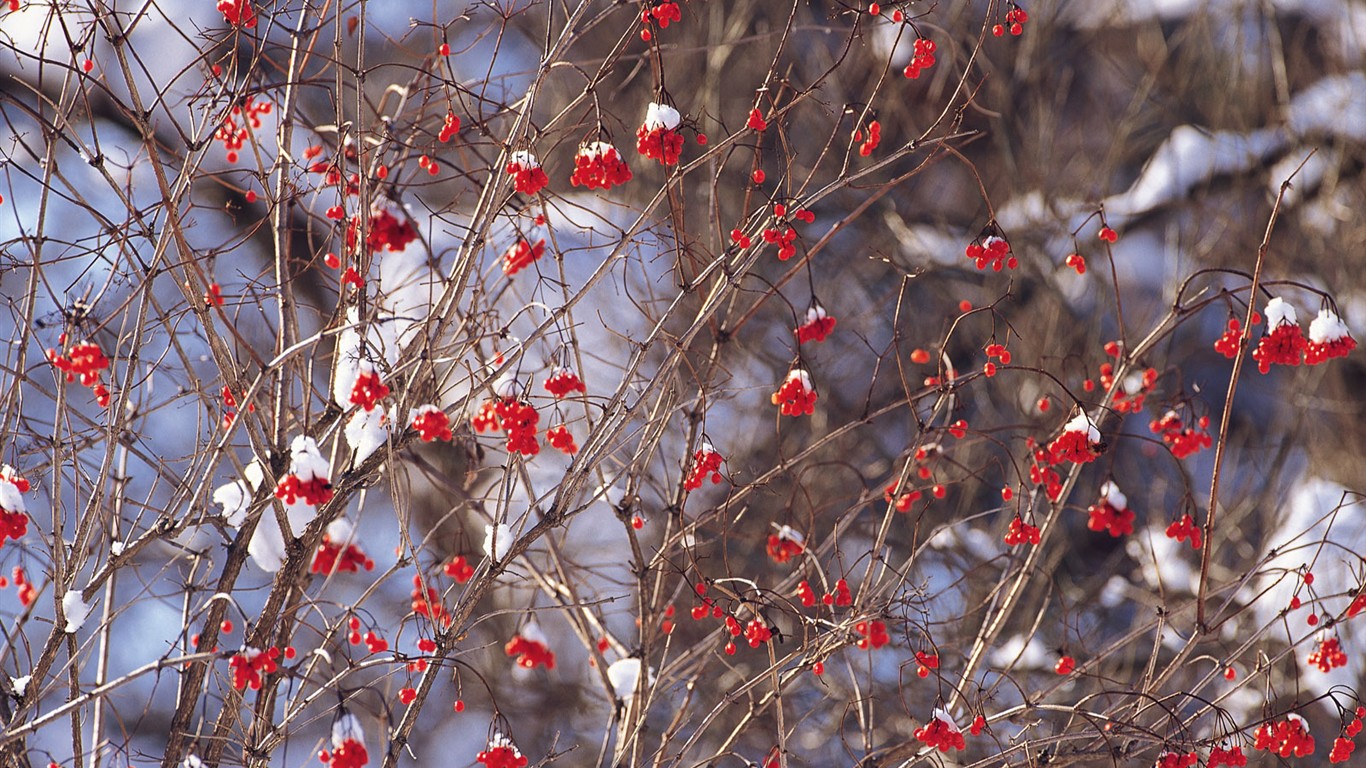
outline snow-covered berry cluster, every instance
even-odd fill
[[[321,454],[316,442],[312,437],[301,435],[295,437],[291,443],[289,473],[277,484],[275,495],[287,504],[294,504],[301,500],[305,504],[316,506],[327,503],[334,495],[329,478],[330,466]]]
[[[915,731],[913,736],[928,746],[946,753],[952,750],[962,750],[966,748],[965,739],[961,731],[948,713],[936,707],[933,711],[930,721]]]
[[[684,140],[682,135],[676,130],[681,122],[681,114],[671,106],[652,102],[648,105],[646,117],[637,132],[637,148],[639,153],[650,159],[654,159],[667,166],[679,163]]]
[[[1003,238],[992,233],[967,245],[965,252],[966,257],[974,262],[975,267],[980,270],[985,270],[989,265],[993,271],[999,272],[1003,268],[1014,269],[1019,265],[1016,257],[1012,255],[1009,243]]]
[[[1112,481],[1108,481],[1100,488],[1100,498],[1097,503],[1088,507],[1088,528],[1093,531],[1107,531],[1111,536],[1117,538],[1134,532],[1135,513],[1127,506],[1127,498]]]
[[[480,433],[493,429],[502,429],[506,434],[506,447],[509,453],[519,453],[529,456],[539,454],[539,444],[536,437],[539,414],[533,406],[514,397],[500,397],[483,403],[478,412],[472,419],[472,426]]]
[[[793,369],[788,375],[778,391],[771,396],[772,404],[780,406],[780,412],[784,415],[796,416],[812,414],[818,397],[811,379],[809,373],[802,369]]]
[[[8,539],[19,540],[27,533],[28,517],[22,494],[28,492],[31,487],[29,482],[17,474],[14,468],[7,464],[0,468],[0,547]]]
[[[795,557],[799,557],[805,550],[805,539],[803,535],[787,525],[783,525],[774,533],[769,535],[766,547],[767,554],[775,563],[783,564]]]
[[[607,142],[597,141],[580,147],[574,159],[574,170],[571,177],[571,186],[584,186],[589,190],[600,189],[607,190],[626,183],[632,179],[632,172],[614,146]]]
[[[530,621],[516,635],[505,644],[504,651],[510,657],[515,657],[517,666],[527,669],[533,669],[540,665],[552,670],[555,666],[555,655],[549,648],[549,640],[536,622]]]
[[[1264,723],[1254,731],[1254,749],[1267,751],[1282,757],[1306,757],[1315,751],[1315,740],[1309,732],[1306,721],[1297,714],[1289,713],[1284,720]]]
[[[354,528],[347,518],[338,518],[328,525],[312,559],[310,571],[315,574],[331,575],[341,572],[357,573],[361,570],[370,571],[374,569],[374,563],[356,542]]]
[[[833,330],[837,322],[835,318],[828,315],[825,309],[820,304],[807,309],[805,322],[794,330],[799,343],[823,341]]]
[[[486,768],[524,768],[528,763],[527,758],[523,756],[509,738],[500,733],[496,733],[489,741],[486,749],[478,753],[476,758],[477,762],[483,763]]]
[[[410,426],[419,432],[419,436],[425,443],[437,440],[449,441],[453,439],[449,416],[440,408],[434,404],[425,404],[411,410],[410,415]]]
[[[532,196],[541,191],[548,183],[548,178],[537,157],[525,149],[513,152],[509,156],[505,168],[506,173],[512,177],[514,188],[517,192]]]
[[[701,487],[709,475],[713,484],[719,484],[723,478],[719,471],[724,460],[721,454],[715,450],[714,446],[708,442],[703,442],[701,446],[694,454],[692,467],[684,483],[684,489],[689,490],[695,490]]]

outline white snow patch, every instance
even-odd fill
[[[1273,330],[1283,325],[1297,325],[1297,312],[1293,306],[1279,297],[1273,297],[1266,305],[1264,311],[1265,318],[1268,328]]]
[[[62,608],[65,619],[65,633],[77,633],[87,620],[93,606],[86,602],[78,590],[67,590],[62,599]]]
[[[681,115],[673,106],[651,102],[648,106],[646,117],[643,124],[647,131],[657,128],[662,128],[666,130],[674,130],[681,122]]]
[[[615,698],[620,701],[627,702],[633,698],[636,692],[640,676],[642,665],[641,660],[637,658],[625,658],[612,663],[607,670],[607,676],[612,687]],[[647,687],[654,684],[655,672],[651,667],[648,672],[645,684]]]
[[[509,526],[503,523],[493,525],[485,524],[485,538],[483,544],[483,552],[495,562],[500,561],[506,557],[512,546],[514,540],[514,536]]]
[[[352,467],[358,466],[376,452],[387,440],[388,426],[385,412],[380,407],[368,411],[364,409],[357,409],[349,418],[343,430],[347,441],[355,453],[352,463]]]

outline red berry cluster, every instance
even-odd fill
[[[776,533],[769,535],[766,547],[767,554],[776,564],[783,564],[795,557],[799,557],[805,550],[804,536],[784,524]]]
[[[915,502],[922,498],[922,492],[916,488],[902,493],[898,493],[898,482],[893,482],[887,486],[884,492],[884,498],[886,502],[893,505],[898,513],[908,513]]]
[[[248,0],[220,0],[217,5],[217,10],[222,13],[226,22],[235,27],[250,29],[256,27],[257,21],[255,11]]]
[[[1108,531],[1111,536],[1116,538],[1133,533],[1135,514],[1130,508],[1117,509],[1107,500],[1103,500],[1088,507],[1088,528],[1093,531]]]
[[[532,405],[514,398],[498,398],[483,403],[478,413],[472,419],[473,427],[481,433],[492,428],[501,429],[507,434],[506,448],[511,453],[519,453],[529,456],[539,454],[539,444],[536,437],[539,414]]]
[[[1025,523],[1018,513],[1011,521],[1009,528],[1004,538],[1004,543],[1010,546],[1014,546],[1025,543],[1036,545],[1040,543],[1040,531],[1038,527]]]
[[[429,442],[437,440],[449,441],[453,439],[449,416],[441,409],[433,404],[425,404],[413,410],[411,421],[411,428],[418,430],[420,438],[425,442]]]
[[[29,531],[29,518],[23,505],[23,497],[19,494],[29,492],[30,486],[28,481],[18,475],[12,466],[4,465],[0,470],[0,484],[8,485],[8,488],[0,488],[0,546],[4,544],[8,537],[18,541]]]
[[[1052,463],[1050,453],[1046,448],[1036,447],[1033,452],[1031,459],[1030,474],[1030,482],[1036,486],[1043,486],[1046,494],[1050,500],[1055,502],[1060,498],[1062,490],[1061,478],[1058,472],[1052,468]]]
[[[1054,670],[1057,675],[1067,675],[1071,673],[1075,670],[1076,663],[1074,657],[1067,655],[1062,655],[1055,664]]]
[[[822,603],[827,606],[844,607],[852,605],[852,594],[846,579],[841,578],[836,581],[834,592],[826,594],[822,596]]]
[[[1257,361],[1259,371],[1265,375],[1273,364],[1299,366],[1303,358],[1307,342],[1297,321],[1295,308],[1277,297],[1270,300],[1265,309],[1269,331],[1263,335],[1252,355],[1253,359]]]
[[[798,416],[812,414],[818,397],[808,373],[802,369],[794,369],[788,375],[779,390],[771,396],[772,404],[780,406],[781,415]]]
[[[1338,737],[1335,741],[1329,755],[1329,762],[1333,764],[1346,762],[1350,759],[1355,747],[1354,743],[1351,739],[1344,737]]]
[[[837,322],[835,318],[828,315],[824,308],[818,305],[808,310],[805,323],[795,329],[795,333],[799,343],[814,342],[821,342],[832,332]]]
[[[1230,359],[1235,358],[1242,339],[1241,322],[1237,317],[1229,317],[1226,330],[1214,344],[1214,349],[1221,354]]]
[[[474,575],[474,567],[468,563],[467,558],[463,555],[457,555],[450,561],[443,566],[443,573],[457,582],[461,584],[467,583]]]
[[[110,362],[94,342],[84,341],[71,346],[64,355],[49,347],[46,353],[52,365],[65,373],[67,382],[73,382],[79,375],[81,384],[91,389],[100,407],[109,407],[110,394],[101,381],[101,371],[106,370],[110,367]]]
[[[367,412],[372,411],[380,400],[389,395],[391,389],[383,383],[378,372],[369,360],[360,360],[358,367],[358,374],[349,397],[350,404],[360,406]]]
[[[311,573],[329,575],[341,572],[358,573],[361,569],[371,572],[374,568],[374,561],[368,557],[360,547],[351,541],[335,542],[325,533],[316,550],[310,567]]]
[[[1099,433],[1084,414],[1080,414],[1065,425],[1062,433],[1047,446],[1046,460],[1052,466],[1066,460],[1078,464],[1088,463],[1100,455]]]
[[[562,424],[549,428],[546,433],[546,439],[552,447],[565,453],[571,455],[576,453],[579,449],[572,434],[566,426]]]
[[[918,37],[914,42],[913,58],[903,71],[904,76],[911,79],[915,79],[919,77],[922,71],[927,70],[934,66],[936,59],[935,54],[937,47],[933,40],[928,38]]]
[[[744,634],[747,641],[752,648],[757,648],[764,643],[768,642],[772,637],[772,631],[765,623],[756,618],[747,623]]]
[[[917,651],[915,655],[917,663],[917,676],[921,678],[927,678],[931,671],[939,668],[940,661],[937,653],[932,653],[924,651]]]
[[[879,121],[873,120],[868,123],[868,132],[865,140],[862,128],[856,128],[852,135],[852,140],[856,143],[860,143],[859,152],[860,156],[867,157],[879,146],[881,138],[881,129]]]
[[[511,276],[538,260],[544,255],[546,241],[542,237],[534,246],[524,239],[518,240],[504,255],[502,261],[502,269],[506,275]]]
[[[1220,768],[1225,765],[1231,768],[1244,768],[1247,764],[1247,757],[1243,754],[1241,746],[1227,747],[1223,745],[1212,746],[1207,762],[1207,768]]]
[[[653,21],[662,29],[667,28],[671,22],[681,22],[681,11],[677,2],[670,0],[665,0],[652,7],[642,7],[641,18],[644,28],[641,32],[641,39],[647,43],[654,37],[650,28]]]
[[[271,673],[279,669],[276,660],[280,655],[280,648],[271,647],[263,651],[259,649],[245,647],[240,651],[232,656],[229,663],[232,671],[232,682],[235,689],[241,691],[249,687],[253,690],[259,690],[262,685],[262,675]]]
[[[1170,410],[1160,418],[1150,422],[1150,430],[1156,434],[1160,434],[1164,443],[1168,445],[1173,455],[1178,459],[1182,459],[1212,446],[1212,439],[1206,431],[1209,423],[1208,416],[1201,416],[1197,422],[1198,428],[1186,427],[1176,411]]]
[[[1076,271],[1078,275],[1084,275],[1086,271],[1086,262],[1084,257],[1076,253],[1070,253],[1065,260],[1065,264]]]
[[[1308,655],[1308,663],[1326,673],[1335,668],[1347,666],[1348,657],[1342,649],[1338,637],[1334,636],[1329,636],[1319,639],[1317,647]]]
[[[544,643],[537,639],[529,638],[519,634],[507,642],[504,649],[506,654],[511,657],[516,657],[516,664],[522,668],[533,669],[538,666],[543,666],[548,669],[553,669],[555,665],[555,655]]]
[[[617,149],[609,143],[599,141],[581,147],[575,157],[574,161],[575,167],[570,180],[573,187],[584,186],[589,190],[600,189],[607,190],[626,183],[632,179],[632,172],[620,155]]]
[[[17,596],[22,606],[26,608],[30,606],[37,597],[37,588],[27,579],[25,569],[21,566],[13,566],[11,573],[11,578],[17,590]],[[8,588],[10,579],[0,576],[0,588]]]
[[[1159,375],[1156,369],[1148,368],[1136,382],[1132,376],[1124,382],[1115,382],[1113,364],[1106,362],[1101,365],[1099,370],[1101,387],[1107,392],[1115,390],[1118,383],[1119,387],[1112,400],[1112,407],[1119,413],[1137,413],[1142,410],[1146,396],[1154,387]]]
[[[797,595],[801,603],[805,607],[811,607],[815,606],[817,602],[817,598],[812,588],[807,580],[801,580],[797,587]]]
[[[1024,10],[1013,3],[1010,3],[1010,10],[1006,13],[1004,24],[1000,23],[995,24],[992,29],[992,34],[997,37],[1003,37],[1008,29],[1011,35],[1018,36],[1022,34],[1024,25],[1029,19],[1028,15]]]
[[[401,252],[417,238],[417,233],[412,223],[405,217],[400,218],[388,205],[377,204],[371,208],[365,243],[371,254],[384,249],[390,252]],[[356,252],[360,223],[359,217],[354,217],[348,223],[345,239],[348,252]]]
[[[441,600],[440,595],[435,587],[424,585],[421,575],[414,575],[413,580],[413,589],[411,593],[411,609],[415,614],[424,616],[432,621],[444,626],[449,625],[452,619]]]
[[[1339,316],[1327,309],[1321,309],[1316,317],[1310,324],[1308,340],[1305,349],[1305,362],[1309,365],[1315,365],[1330,359],[1347,356],[1356,346],[1356,342]]]
[[[760,132],[766,131],[767,123],[760,109],[756,107],[752,109],[747,120],[746,128]]]
[[[333,497],[333,491],[329,480],[325,477],[313,477],[307,480],[302,480],[297,474],[288,474],[280,481],[275,490],[276,497],[282,499],[285,504],[293,504],[302,499],[303,503],[315,506],[326,504]]]
[[[513,183],[515,191],[531,196],[535,195],[548,184],[548,178],[538,159],[529,152],[524,150],[511,153],[504,170],[513,177]]]
[[[1191,768],[1199,763],[1199,755],[1195,751],[1184,753],[1166,751],[1159,755],[1154,768]]]
[[[1254,735],[1255,740],[1254,749],[1267,751],[1285,757],[1306,757],[1315,751],[1315,741],[1308,731],[1303,718],[1291,713],[1283,721],[1264,723],[1255,730]]]
[[[998,371],[997,364],[991,361],[991,358],[997,358],[1002,365],[1008,365],[1012,358],[1011,354],[1003,345],[995,343],[990,343],[985,348],[985,354],[989,360],[983,365],[983,372],[986,377],[993,377]]]
[[[959,729],[946,714],[939,710],[935,710],[935,714],[929,722],[914,732],[915,737],[928,746],[946,753],[952,749],[963,750],[966,746],[964,737]]]
[[[693,464],[688,476],[685,480],[684,485],[685,490],[695,490],[701,487],[705,478],[709,475],[713,484],[718,484],[723,480],[720,469],[724,459],[714,448],[710,443],[704,442],[699,450],[694,453]]]
[[[684,141],[682,136],[676,129],[682,120],[676,108],[652,102],[647,109],[647,116],[637,132],[637,151],[648,158],[657,160],[664,165],[673,165],[679,162]]]
[[[565,367],[560,367],[553,370],[542,386],[556,398],[563,398],[574,392],[586,393],[586,386],[573,370]]]
[[[273,107],[272,102],[266,101],[256,102],[254,95],[247,95],[242,104],[232,107],[229,115],[215,133],[214,139],[222,143],[226,152],[225,157],[229,163],[237,163],[240,152],[251,135],[251,131],[260,128],[262,124],[261,116],[271,113]],[[244,26],[249,26],[255,22],[254,14],[248,0],[222,0],[218,7],[228,18],[228,12],[223,9],[228,4],[240,14],[240,9],[245,8],[252,20]]]
[[[484,764],[485,768],[524,768],[529,762],[512,743],[507,737],[497,734],[489,743],[488,747],[477,754],[476,761]]]
[[[1202,545],[1202,531],[1189,513],[1185,513],[1181,518],[1170,524],[1166,530],[1166,536],[1179,542],[1188,539],[1192,548],[1198,550]]]
[[[879,620],[862,620],[855,623],[854,630],[860,637],[856,644],[858,648],[865,650],[874,650],[882,647],[890,642],[890,637],[886,629],[885,623]]]
[[[777,257],[782,261],[786,261],[796,254],[795,242],[797,234],[794,228],[788,226],[781,229],[771,227],[764,229],[762,236],[765,242],[778,245]]]
[[[320,762],[331,766],[331,768],[360,768],[368,763],[368,753],[363,743],[356,739],[345,739],[340,744],[335,746],[331,753],[325,750],[319,753]]]
[[[1366,610],[1366,591],[1363,591],[1356,595],[1346,611],[1346,618],[1352,618]]]
[[[443,143],[447,142],[458,134],[461,128],[461,119],[452,111],[448,111],[441,129],[438,136],[439,141]]]
[[[965,253],[967,257],[973,261],[977,269],[985,270],[989,264],[993,271],[1000,272],[1003,267],[1013,269],[1018,266],[1018,260],[1013,256],[1008,242],[1002,237],[995,235],[989,235],[973,242],[967,246]]]

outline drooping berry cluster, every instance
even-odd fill
[[[965,251],[966,257],[973,261],[977,269],[985,270],[989,265],[993,271],[1000,272],[1002,268],[1015,269],[1018,265],[1018,260],[1011,253],[1011,249],[1008,242],[998,235],[992,234],[978,239],[968,245]]]
[[[1135,513],[1127,505],[1127,497],[1111,482],[1107,481],[1101,488],[1099,501],[1088,508],[1088,528],[1093,531],[1107,531],[1111,536],[1117,538],[1134,532]]]
[[[1156,434],[1160,434],[1163,441],[1170,449],[1173,455],[1180,460],[1212,446],[1212,438],[1206,431],[1209,424],[1208,416],[1201,416],[1197,422],[1197,427],[1187,427],[1175,410],[1169,410],[1161,418],[1150,421],[1150,430]]]
[[[1114,366],[1107,361],[1101,365],[1099,370],[1101,387],[1107,392],[1113,392],[1112,407],[1119,413],[1137,413],[1142,410],[1145,399],[1155,386],[1159,375],[1156,369],[1148,368],[1141,373],[1132,372],[1121,382],[1117,382],[1114,376]]]
[[[1306,757],[1315,751],[1315,742],[1303,718],[1291,712],[1283,721],[1264,723],[1255,730],[1254,735],[1255,740],[1254,749],[1267,751],[1282,757]]]
[[[1077,464],[1088,463],[1100,455],[1101,440],[1099,431],[1085,413],[1080,413],[1065,424],[1062,433],[1047,446],[1047,463],[1051,465],[1067,460]]]
[[[919,37],[914,41],[913,56],[911,61],[903,71],[904,76],[911,79],[917,79],[923,71],[932,68],[936,61],[935,53],[938,48],[932,39]]]
[[[457,582],[461,584],[467,583],[474,575],[474,567],[470,565],[467,559],[464,555],[457,555],[443,566],[443,573]]]
[[[53,366],[64,372],[68,382],[72,382],[79,376],[81,385],[90,388],[100,407],[108,407],[111,395],[101,381],[101,372],[110,368],[110,362],[94,342],[85,341],[72,345],[64,355],[49,347],[46,353],[49,360]]]
[[[572,455],[576,453],[579,449],[572,434],[566,425],[562,424],[551,427],[546,433],[546,439],[552,447],[564,453]]]
[[[1262,337],[1252,356],[1258,363],[1258,368],[1261,373],[1268,373],[1273,364],[1298,366],[1302,361],[1307,343],[1298,324],[1295,308],[1278,297],[1269,300],[1264,310],[1269,330]]]
[[[756,107],[752,109],[747,119],[746,127],[751,130],[762,132],[766,130],[768,125],[760,109]]]
[[[795,557],[799,557],[805,550],[805,540],[803,535],[789,526],[783,525],[774,533],[769,535],[766,546],[767,555],[776,563],[783,564]]]
[[[992,34],[997,37],[1003,37],[1008,29],[1012,36],[1018,36],[1022,34],[1024,24],[1028,22],[1029,16],[1023,9],[1011,2],[1010,7],[1005,16],[1004,23],[996,23],[992,29]]]
[[[1199,760],[1199,755],[1195,751],[1183,753],[1179,752],[1166,751],[1159,755],[1154,768],[1191,768],[1197,765]]]
[[[280,655],[280,649],[274,646],[264,650],[244,646],[243,649],[232,656],[229,663],[232,673],[232,684],[236,690],[243,691],[249,687],[253,690],[259,690],[262,686],[262,676],[278,670],[277,660]]]
[[[946,753],[953,749],[962,750],[966,747],[964,735],[946,711],[936,708],[933,712],[930,721],[914,732],[914,737],[930,747],[935,748],[942,752]]]
[[[1025,523],[1020,516],[1016,515],[1012,519],[1003,542],[1009,546],[1014,546],[1025,543],[1036,545],[1041,542],[1040,529],[1036,526]]]
[[[1207,762],[1207,768],[1221,768],[1225,765],[1229,768],[1244,768],[1247,764],[1247,758],[1242,751],[1241,746],[1230,746],[1226,744],[1212,746]]]
[[[765,228],[762,233],[764,241],[778,246],[777,255],[780,261],[786,261],[796,254],[795,241],[798,235],[792,226],[786,226],[781,229],[774,227]]]
[[[233,106],[229,114],[215,133],[214,139],[224,145],[226,162],[235,163],[239,160],[239,153],[251,136],[251,131],[260,128],[262,124],[261,116],[271,113],[273,105],[270,101],[264,100],[257,102],[254,95],[247,95],[242,104]],[[251,15],[250,23],[242,26],[249,26],[255,22],[255,17],[248,0],[223,0],[218,7],[228,19],[228,11],[223,10],[226,3],[238,12],[238,19],[242,18],[243,9]]]
[[[793,369],[788,375],[779,390],[771,396],[772,404],[780,406],[781,415],[798,416],[812,414],[818,397],[813,385],[809,374],[803,369]]]
[[[657,25],[662,29],[667,28],[671,22],[681,22],[681,11],[677,2],[673,0],[663,0],[652,7],[642,5],[641,19],[643,27],[640,36],[643,41],[648,42],[654,38],[651,29],[652,23]]]
[[[361,406],[367,412],[372,411],[381,399],[388,396],[390,390],[388,386],[384,384],[377,369],[369,360],[363,359],[358,362],[358,373],[349,397],[349,404]]]
[[[374,203],[371,208],[365,242],[371,255],[383,249],[389,252],[401,252],[417,238],[417,232],[411,221],[396,206],[386,201]],[[348,222],[345,239],[348,252],[356,253],[360,226],[359,217],[353,217]]]
[[[917,676],[922,679],[928,677],[931,671],[939,668],[940,663],[939,654],[921,650],[916,652],[915,656],[917,663]]]
[[[1356,347],[1356,343],[1345,323],[1337,314],[1326,308],[1321,310],[1310,324],[1308,341],[1305,347],[1305,362],[1309,365],[1315,365],[1330,359],[1346,356]]]
[[[545,251],[546,241],[542,238],[533,245],[524,239],[519,239],[504,255],[502,259],[502,268],[505,274],[509,276],[514,275],[534,262],[541,259]]]
[[[516,191],[533,197],[548,184],[548,178],[537,157],[528,151],[520,150],[510,154],[505,167],[506,173],[513,177],[513,184]]]
[[[584,186],[589,190],[600,189],[607,190],[626,183],[632,179],[632,172],[613,145],[600,140],[580,147],[575,157],[574,162],[575,167],[570,180],[573,187]]]
[[[438,590],[434,587],[425,584],[422,576],[418,574],[413,576],[413,588],[410,595],[412,611],[417,615],[425,616],[432,621],[443,626],[449,625],[452,619],[441,600]]]
[[[646,117],[637,132],[637,148],[639,153],[650,159],[654,159],[667,166],[675,164],[679,162],[684,141],[682,135],[676,130],[681,122],[681,116],[677,110],[671,106],[652,102],[648,105]]]
[[[327,503],[334,496],[328,475],[330,468],[326,459],[322,456],[314,439],[301,434],[293,439],[290,450],[291,460],[289,473],[277,484],[275,495],[287,504],[293,504],[300,500],[305,504],[316,506]]]
[[[324,750],[319,753],[319,761],[333,768],[360,768],[368,763],[368,753],[364,743],[364,735],[357,718],[351,714],[344,711],[333,723],[331,736],[332,752]]]
[[[859,649],[868,650],[874,650],[880,648],[890,642],[890,637],[886,629],[885,623],[879,620],[862,620],[854,624],[854,630],[860,637],[856,644]]]
[[[248,0],[220,0],[217,5],[217,10],[222,13],[226,22],[234,27],[250,29],[256,27],[257,21],[254,9]]]
[[[447,142],[458,134],[461,128],[461,120],[454,112],[448,110],[441,129],[438,136],[438,140],[443,143]]]
[[[530,622],[505,644],[505,653],[510,657],[515,657],[517,666],[527,669],[533,669],[540,665],[552,670],[555,666],[555,655],[548,647],[548,638],[535,622]]]
[[[478,753],[476,758],[477,762],[483,763],[486,768],[524,768],[528,762],[527,758],[523,756],[509,738],[496,732],[490,740],[486,749]]]
[[[472,419],[473,427],[480,433],[493,429],[502,429],[506,434],[506,447],[509,453],[520,453],[527,456],[539,454],[539,444],[536,437],[539,414],[533,406],[514,397],[500,397],[483,403],[479,411]]]
[[[724,459],[711,443],[703,442],[701,446],[694,454],[692,467],[684,483],[684,489],[689,490],[695,490],[701,487],[709,475],[713,484],[718,484],[723,480],[720,469]]]
[[[1323,672],[1328,672],[1335,668],[1347,666],[1348,657],[1341,647],[1340,642],[1337,636],[1326,636],[1320,638],[1316,647],[1308,656],[1308,663]]]
[[[1229,317],[1225,332],[1214,342],[1214,350],[1230,359],[1234,359],[1241,343],[1242,335],[1241,321],[1235,317]],[[1254,317],[1254,325],[1259,319]]]
[[[586,393],[586,385],[572,369],[565,367],[559,367],[552,370],[550,374],[543,384],[544,389],[551,393],[555,398],[563,398],[574,392]]]
[[[341,572],[357,573],[361,570],[370,571],[374,569],[374,561],[368,557],[355,540],[354,528],[350,522],[344,518],[338,518],[328,525],[316,550],[309,570],[315,574],[331,575]]]
[[[772,637],[772,631],[768,625],[757,618],[750,621],[745,627],[744,636],[750,647],[757,648],[764,643],[768,642]]]
[[[1202,545],[1202,531],[1189,513],[1184,513],[1182,517],[1170,524],[1166,530],[1166,535],[1178,542],[1189,539],[1190,546],[1194,549],[1200,549]]]
[[[419,436],[425,443],[437,440],[450,441],[454,438],[450,425],[450,418],[444,411],[434,404],[425,404],[412,410],[410,416],[410,426],[419,432]]]
[[[27,533],[28,517],[22,495],[30,490],[30,483],[18,475],[14,468],[7,464],[0,468],[0,547],[8,539],[19,540]]]
[[[876,150],[880,143],[881,137],[881,129],[880,122],[876,120],[871,120],[868,125],[866,139],[862,128],[856,128],[852,135],[852,141],[859,144],[859,155],[865,157],[871,156],[872,152]]]
[[[814,342],[821,342],[832,332],[837,322],[835,318],[828,315],[825,309],[819,305],[817,305],[808,309],[804,323],[794,330],[799,343]]]

